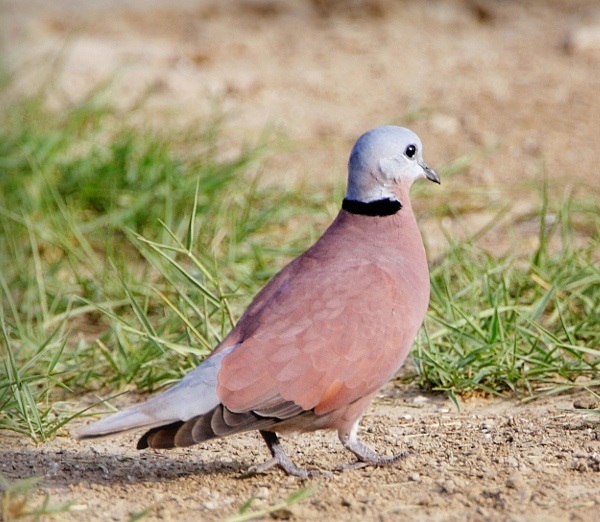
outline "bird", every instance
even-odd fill
[[[169,389],[143,402],[83,427],[75,435],[82,440],[137,430],[144,430],[136,448],[167,449],[181,447],[257,429],[267,445],[272,458],[252,468],[259,473],[277,465],[289,475],[305,478],[319,473],[292,464],[278,436],[322,430],[335,430],[342,445],[357,457],[350,466],[387,466],[400,460],[404,454],[382,458],[358,437],[359,422],[378,390],[394,376],[404,362],[424,320],[430,299],[430,278],[425,249],[408,194],[414,180],[427,179],[440,185],[439,175],[423,161],[421,140],[412,130],[397,126],[380,126],[362,134],[355,143],[349,156],[347,189],[339,213],[321,237],[310,248],[283,268],[260,290],[233,328],[200,365],[191,371]]]

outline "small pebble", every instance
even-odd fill
[[[587,397],[583,398],[579,398],[573,402],[573,407],[576,409],[595,409],[600,407],[600,403],[596,399],[592,397]]]

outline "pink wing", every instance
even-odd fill
[[[330,264],[317,262],[314,258],[300,258],[261,292],[231,335],[241,345],[224,359],[219,375],[218,395],[224,405],[233,412],[278,413],[281,407],[289,408],[292,403],[300,410],[314,410],[317,415],[326,414],[374,392],[390,378],[404,361],[421,321],[402,292],[404,285],[373,262],[349,262],[333,271]]]

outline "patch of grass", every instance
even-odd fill
[[[416,363],[418,381],[422,386],[455,394],[475,390],[491,394],[499,394],[510,391],[521,397],[535,397],[545,393],[555,393],[574,387],[600,385],[600,270],[597,263],[600,258],[600,205],[595,201],[583,205],[571,201],[563,202],[554,214],[557,218],[553,228],[547,222],[548,202],[544,193],[540,207],[538,247],[529,258],[495,258],[472,243],[453,244],[440,264],[432,270],[432,298],[423,342],[418,344],[413,353]],[[574,245],[571,219],[581,212],[595,231],[583,247]],[[562,232],[562,247],[554,251],[549,248],[550,238]]]
[[[93,99],[59,116],[45,113],[36,100],[7,108],[0,123],[0,249],[3,253],[0,263],[0,427],[23,433],[38,441],[48,438],[79,412],[68,404],[83,392],[132,386],[146,391],[178,378],[198,362],[215,346],[258,288],[290,257],[300,252],[312,230],[301,218],[308,213],[323,212],[322,195],[311,198],[258,185],[256,172],[263,151],[260,144],[227,161],[218,159],[218,130],[207,123],[202,130],[190,129],[177,140],[129,127]],[[186,142],[191,153],[177,152]],[[285,236],[286,248],[279,248],[278,243]]]

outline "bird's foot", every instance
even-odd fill
[[[247,474],[249,475],[262,474],[266,472],[278,464],[277,458],[272,458],[262,463],[253,465],[247,468]]]
[[[358,457],[357,461],[340,465],[335,469],[338,471],[352,470],[361,469],[365,467],[372,466],[390,466],[396,464],[402,460],[409,456],[409,452],[405,452],[388,458],[377,457],[363,460],[362,457]]]
[[[275,432],[263,431],[261,429],[260,433],[265,441],[273,457],[273,458],[261,464],[249,468],[249,472],[253,474],[263,473],[277,464],[283,471],[289,475],[298,477],[304,479],[322,475],[328,475],[328,474],[312,470],[308,470],[295,466],[288,458]]]
[[[361,469],[370,465],[369,463],[363,462],[359,460],[357,460],[349,463],[341,464],[337,466],[336,465],[335,471],[340,471],[338,472],[349,470],[354,470]]]
[[[340,435],[340,440],[346,449],[354,453],[358,461],[341,467],[341,469],[358,469],[367,466],[387,466],[394,465],[408,456],[409,452],[404,452],[394,456],[386,458],[378,456],[373,450],[359,439],[356,434],[356,429],[354,429],[348,434]]]

